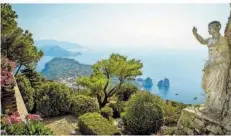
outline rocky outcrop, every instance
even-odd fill
[[[141,78],[137,78],[136,81],[140,83],[143,83],[144,80]]]
[[[224,96],[225,103],[223,115],[224,118],[223,121],[226,125],[226,126],[230,126],[230,130],[231,128],[231,64],[229,67],[229,71],[227,83],[227,89],[224,95],[225,97]],[[231,10],[230,10],[230,14],[229,18],[225,31],[225,35],[227,38],[229,43],[230,51],[230,55],[231,53]],[[231,8],[231,2],[230,4],[230,8]]]
[[[169,87],[170,85],[169,79],[165,78],[163,79],[165,80],[160,80],[157,85],[159,86],[157,87]]]
[[[183,110],[180,118],[178,122],[178,129],[176,130],[176,134],[195,135],[205,134],[208,135],[221,135],[221,134],[225,135],[230,135],[231,133],[230,127],[224,126],[223,122],[218,119],[217,118],[216,116],[208,115],[206,115],[202,112],[199,110],[203,110],[203,107],[197,108],[190,107]]]
[[[151,88],[153,85],[152,79],[149,77],[147,78],[143,81],[143,87],[146,88]]]

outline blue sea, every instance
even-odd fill
[[[146,88],[145,90],[149,91],[154,94],[160,95],[163,99],[175,100],[176,101],[182,102],[186,104],[200,104],[205,102],[204,92],[201,87],[202,71],[205,61],[207,58],[207,50],[203,49],[197,50],[199,49],[154,49],[147,51],[115,51],[89,50],[81,51],[82,55],[75,57],[69,57],[73,58],[81,63],[86,64],[93,64],[99,60],[106,58],[108,58],[111,53],[120,53],[121,55],[125,55],[129,58],[133,58],[141,60],[143,64],[143,75],[139,77],[144,79],[148,77],[152,78],[153,84],[152,88]],[[170,82],[170,87],[167,89],[159,89],[157,86],[158,81],[165,79],[163,78],[168,78]],[[41,71],[44,67],[45,63],[54,58],[45,55],[39,62],[37,66],[37,71]],[[194,100],[195,96],[198,98]]]

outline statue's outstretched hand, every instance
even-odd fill
[[[197,28],[194,26],[192,31],[194,35],[195,34],[197,33]]]

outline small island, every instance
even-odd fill
[[[151,88],[152,88],[153,84],[152,79],[149,77],[145,78],[147,79],[140,78],[136,78],[135,83],[135,85],[141,88],[146,88],[144,89]]]
[[[45,68],[41,71],[41,73],[46,79],[59,81],[67,78],[70,80],[70,78],[72,78],[76,79],[76,77],[83,76],[88,76],[91,74],[92,68],[91,70],[91,65],[82,64],[77,61],[73,59],[63,58],[56,57],[50,61],[49,62],[45,64]]]
[[[152,79],[149,77],[147,77],[143,82],[143,87],[146,88],[151,88],[153,85]]]
[[[157,87],[169,87],[170,85],[169,79],[168,78],[164,78],[164,80],[160,80],[157,85],[159,86]]]

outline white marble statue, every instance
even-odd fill
[[[222,97],[224,95],[222,95],[225,91],[227,83],[228,71],[230,63],[229,47],[227,38],[222,36],[219,31],[220,31],[221,26],[220,22],[216,21],[212,21],[208,26],[208,32],[212,36],[206,39],[202,38],[197,32],[197,28],[193,26],[193,33],[196,38],[201,44],[206,45],[207,45],[208,48],[209,58],[206,63],[204,69],[203,68],[204,74],[202,80],[202,87],[205,91],[206,92],[208,97],[206,99],[205,108],[212,112],[220,114],[222,112],[223,108],[224,101]]]

